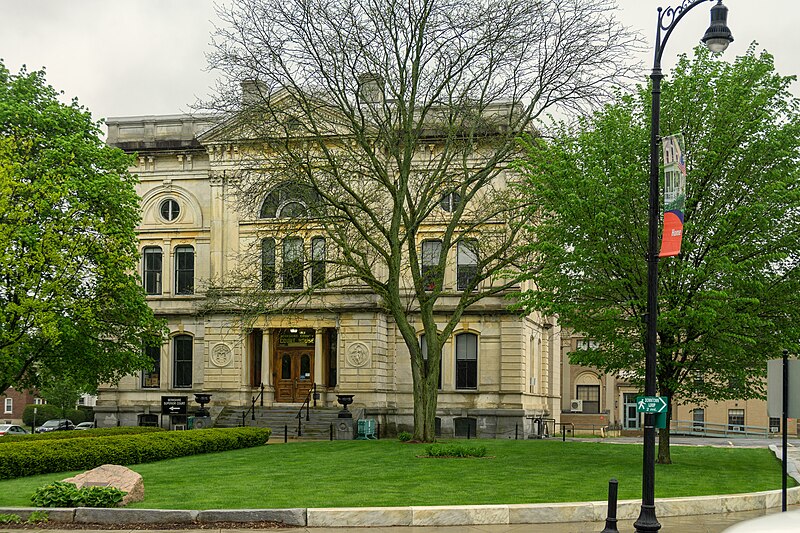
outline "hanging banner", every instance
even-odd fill
[[[664,190],[664,217],[663,232],[659,257],[668,257],[680,254],[683,231],[686,178],[686,170],[684,154],[684,143],[682,134],[663,137],[663,150],[665,183]]]

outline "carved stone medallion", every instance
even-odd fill
[[[350,345],[347,351],[347,361],[351,367],[361,367],[366,366],[370,359],[370,354],[368,346],[361,342],[355,342]]]
[[[215,366],[222,367],[226,366],[230,364],[232,360],[232,351],[229,345],[223,343],[219,343],[212,349],[211,354],[211,361]]]

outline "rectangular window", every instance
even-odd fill
[[[181,246],[175,248],[175,293],[179,295],[189,295],[194,293],[194,249],[190,246]]]
[[[422,251],[421,274],[423,285],[426,290],[433,290],[441,278],[438,267],[443,243],[439,240],[427,240],[422,242]]]
[[[275,240],[272,238],[266,238],[262,240],[262,281],[261,285],[263,290],[274,290],[276,283],[276,275],[275,262],[276,258],[275,253]]]
[[[173,382],[175,388],[192,388],[192,382],[193,338],[187,335],[178,335],[173,339],[174,361],[174,378]]]
[[[150,295],[158,295],[162,294],[162,252],[161,248],[155,247],[146,247],[143,253],[144,260],[143,277],[145,292]]]
[[[700,408],[692,410],[693,424],[693,429],[696,431],[700,431],[704,430],[705,422],[705,416],[704,409]]]
[[[576,399],[582,400],[583,409],[583,413],[600,413],[600,385],[576,385]]]
[[[316,237],[311,240],[311,284],[315,287],[323,287],[325,282],[326,274],[326,258],[325,239],[321,237]]]
[[[477,335],[470,333],[463,333],[456,336],[456,389],[477,389],[477,347],[478,349]]]
[[[728,431],[744,431],[745,417],[745,413],[744,409],[728,409]]]
[[[781,422],[781,418],[779,417],[770,417],[769,420],[769,431],[772,433],[776,433],[780,432]]]
[[[303,289],[303,240],[299,238],[288,238],[283,241],[283,289]]]
[[[13,399],[9,397],[5,397],[4,414],[8,414],[13,413]]]
[[[477,268],[478,260],[478,245],[476,240],[466,240],[458,243],[457,254],[457,291],[475,290],[473,284],[478,272]]]
[[[152,370],[144,370],[142,373],[142,388],[160,388],[160,373],[161,351],[160,346],[146,346],[145,351],[146,355],[152,360],[153,364]]]
[[[34,400],[34,404],[37,405],[41,405],[46,404],[46,401],[44,399],[40,398],[35,398]]]

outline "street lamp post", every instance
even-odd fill
[[[661,70],[661,59],[665,45],[677,23],[694,7],[709,0],[684,0],[678,7],[658,8],[658,20],[655,44],[654,63],[651,75],[652,85],[649,192],[649,228],[647,260],[648,264],[648,284],[645,349],[645,396],[656,396],[657,325],[658,307],[658,273],[659,185],[659,167],[658,144],[659,136],[661,81],[663,77]],[[656,517],[654,499],[655,457],[655,414],[645,413],[644,424],[642,499],[640,514],[634,525],[637,533],[657,532],[661,526]],[[713,52],[723,52],[733,38],[726,24],[727,10],[721,0],[717,0],[717,4],[711,8],[711,23],[701,41]]]

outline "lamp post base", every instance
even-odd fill
[[[657,520],[654,505],[643,505],[641,506],[640,515],[634,525],[636,533],[654,533],[660,531],[661,525]]]

